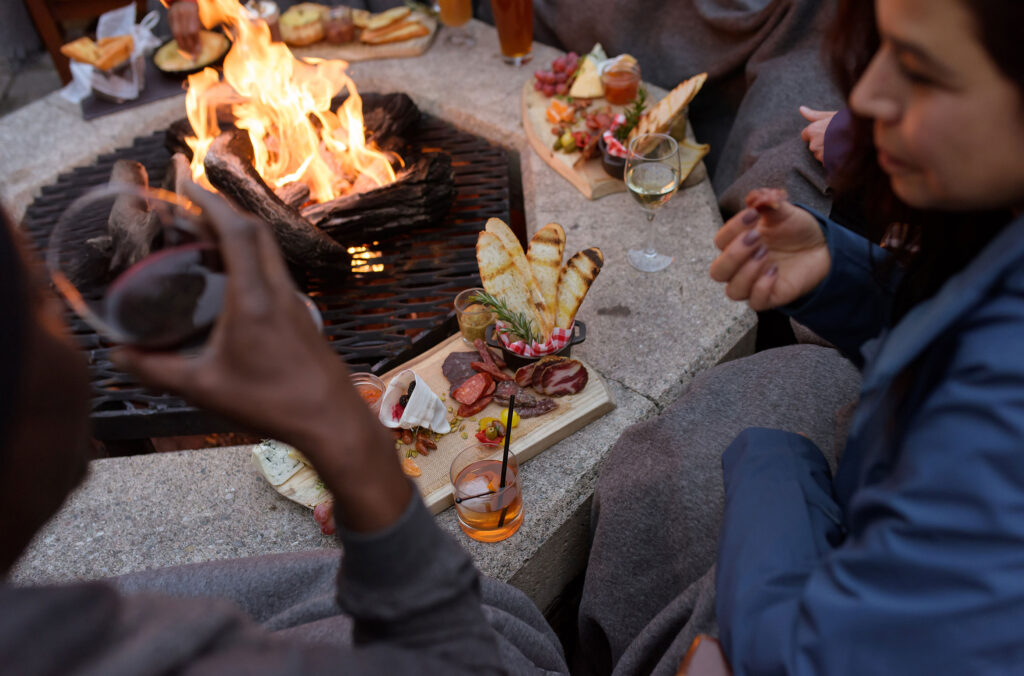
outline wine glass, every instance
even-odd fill
[[[472,0],[437,0],[437,8],[441,23],[452,29],[446,39],[448,43],[458,47],[466,47],[474,45],[477,40],[463,27],[473,17],[473,5]]]
[[[667,134],[640,134],[630,143],[624,170],[624,181],[629,191],[645,212],[648,223],[652,223],[657,210],[669,201],[680,185],[680,161],[677,141]],[[646,272],[653,272],[665,269],[674,258],[657,252],[654,245],[652,228],[648,228],[647,243],[643,250],[635,249],[628,250],[628,260],[634,268]]]

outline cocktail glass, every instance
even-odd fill
[[[460,452],[452,462],[450,474],[460,528],[470,537],[481,542],[495,542],[508,538],[520,528],[523,520],[523,505],[519,479],[519,466],[513,454],[509,455],[505,476],[505,485],[501,485],[503,449],[499,445],[483,444],[474,444]]]
[[[476,40],[463,26],[472,18],[473,12],[472,0],[437,0],[439,16],[441,23],[452,30],[448,32],[447,42],[458,47],[466,47],[475,44]]]
[[[529,61],[531,57],[533,26],[533,11],[532,0],[491,0],[491,5],[495,26],[498,34],[501,51],[504,61],[510,65],[519,66]]]

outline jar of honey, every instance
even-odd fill
[[[332,7],[328,13],[324,25],[325,40],[332,44],[341,44],[352,42],[355,38],[355,26],[349,7]]]
[[[639,65],[633,61],[618,60],[606,65],[601,74],[601,80],[604,90],[605,99],[611,104],[618,105],[626,105],[635,99],[638,93],[641,78]]]

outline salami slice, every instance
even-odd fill
[[[496,382],[492,379],[488,388],[483,392],[483,396],[489,396],[493,394],[496,388]]]
[[[453,398],[461,404],[470,405],[478,400],[493,382],[491,376],[485,373],[476,373],[457,388],[452,393]]]
[[[446,357],[442,365],[442,373],[450,381],[452,390],[457,388],[476,373],[471,364],[479,358],[478,354],[471,352],[453,352]]]
[[[482,397],[472,404],[464,404],[459,407],[457,414],[459,417],[464,418],[474,415],[482,410],[491,403],[493,397],[487,396]]]
[[[554,410],[559,406],[553,399],[541,398],[535,400],[535,404],[516,408],[516,412],[519,413],[520,417],[525,419],[539,416]]]
[[[493,364],[488,364],[483,362],[475,361],[470,364],[475,371],[489,374],[496,380],[509,381],[514,379],[510,376],[504,373]]]

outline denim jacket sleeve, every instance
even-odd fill
[[[845,354],[859,363],[859,351],[862,344],[880,334],[888,323],[892,297],[900,277],[900,269],[892,266],[892,273],[882,280],[882,273],[886,268],[890,254],[880,247],[803,205],[798,204],[818,220],[826,240],[831,260],[830,272],[817,288],[795,302],[780,309],[834,344]]]

